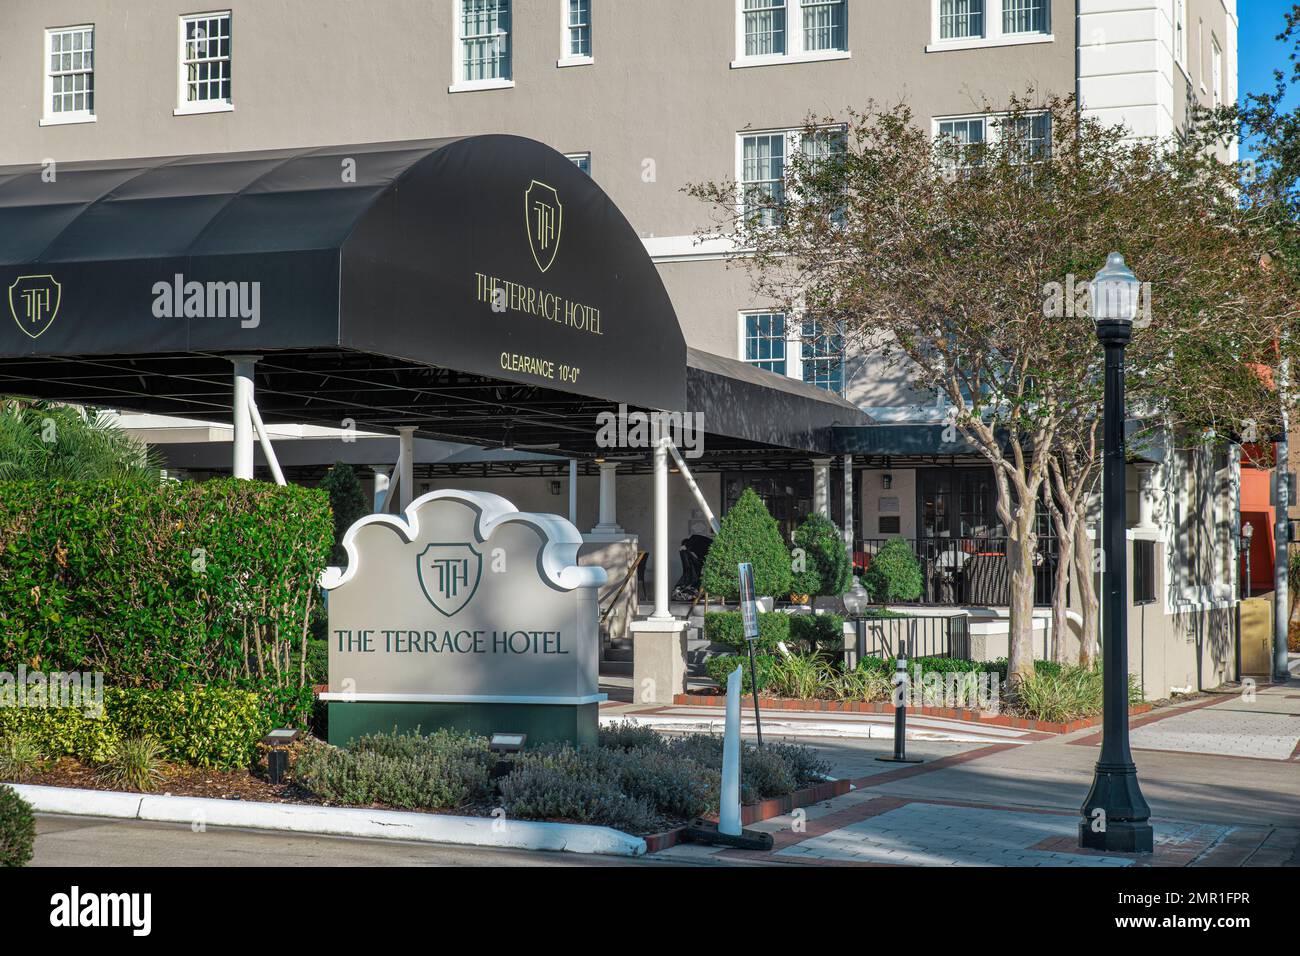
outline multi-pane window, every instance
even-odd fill
[[[952,172],[963,172],[972,168],[979,161],[973,155],[979,145],[986,141],[987,121],[983,116],[939,121],[937,125],[937,136],[946,141],[949,152],[945,155],[945,165]]]
[[[779,207],[784,199],[784,188],[786,145],[786,132],[743,135],[741,149],[741,186],[745,217],[762,225],[775,225],[779,220]]]
[[[780,55],[786,53],[786,0],[743,0],[745,51],[746,56]]]
[[[940,0],[939,14],[940,36],[942,40],[977,38],[984,36],[984,12],[985,0]]]
[[[1182,64],[1187,64],[1186,0],[1174,0],[1174,50],[1175,58]]]
[[[815,320],[807,319],[803,322],[802,361],[803,381],[837,394],[842,394],[844,389],[844,370],[845,348],[843,330],[839,325],[830,326]]]
[[[183,89],[183,104],[194,106],[232,103],[231,80],[231,13],[224,12],[183,17],[183,47],[182,51]]]
[[[847,5],[845,0],[802,0],[803,44],[805,51],[847,50]]]
[[[1002,19],[1002,30],[1004,34],[1038,33],[1047,32],[1047,10],[1048,0],[1003,0]]]
[[[1213,106],[1217,108],[1223,104],[1223,59],[1221,49],[1216,39],[1212,36],[1211,41],[1211,92]]]
[[[819,167],[832,163],[843,157],[847,148],[846,131],[842,128],[819,129],[814,134],[801,137],[801,150],[809,162],[809,177],[806,184],[819,189],[823,181],[818,177]],[[823,198],[829,203],[834,201],[835,205],[830,217],[833,222],[842,223],[845,216],[845,208],[841,201],[843,196],[842,179],[832,170],[826,170],[825,196],[810,198]]]
[[[787,373],[785,315],[780,313],[760,313],[744,315],[744,360],[760,368],[783,375]]]
[[[511,76],[511,17],[510,0],[461,0],[460,44],[461,54],[461,81],[468,82],[499,80],[509,80]]]
[[[1031,162],[1049,157],[1051,147],[1051,115],[1046,113],[1017,117],[1015,121],[1015,133],[1021,160]]]
[[[591,154],[587,152],[580,153],[566,154],[566,158],[570,160],[577,168],[588,175],[590,175],[591,169]]]
[[[575,58],[592,56],[591,18],[591,0],[568,0],[567,27],[568,42],[566,50],[567,56]]]
[[[48,88],[47,115],[53,117],[83,116],[88,117],[94,115],[94,26],[81,26],[47,31],[48,61]]]

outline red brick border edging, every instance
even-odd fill
[[[960,708],[908,707],[909,714],[951,719],[1025,730],[1062,734],[1100,725],[1102,721],[1101,715],[1063,723],[1027,719],[1008,715],[995,715],[972,709]],[[893,714],[895,708],[890,703],[766,698],[759,697],[760,707],[772,710],[788,710],[814,712]],[[673,697],[673,704],[718,707],[725,707],[725,697],[711,695],[679,694]],[[1153,705],[1145,703],[1130,707],[1130,717],[1149,713]],[[752,706],[753,696],[742,697],[742,703]]]
[[[795,809],[804,807],[848,793],[851,787],[850,781],[845,779],[828,781],[781,797],[772,798],[741,807],[741,825],[752,824],[788,813]],[[684,827],[679,827],[662,833],[646,836],[647,853],[654,853],[679,844]]]

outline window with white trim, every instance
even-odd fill
[[[936,139],[946,139],[953,145],[953,151],[944,158],[945,170],[954,174],[960,174],[968,172],[978,164],[978,158],[974,156],[979,146],[987,142],[988,122],[985,116],[947,119],[936,121],[935,131]]]
[[[802,381],[841,396],[844,390],[845,342],[843,327],[838,323],[830,325],[807,317],[802,324]]]
[[[226,11],[181,17],[180,96],[177,112],[203,112],[229,109],[232,104],[231,12]]]
[[[951,144],[949,153],[944,156],[945,169],[952,174],[962,175],[981,164],[978,154],[982,146],[1002,141],[1007,117],[984,115],[935,119],[934,134],[936,143],[945,138]],[[1050,112],[1020,115],[1015,120],[1015,138],[1019,148],[1017,162],[1034,162],[1048,157],[1051,151],[1052,135]]]
[[[491,83],[499,84],[511,80],[511,0],[459,0],[458,37],[458,82],[464,84]]]
[[[1188,42],[1186,24],[1186,0],[1174,0],[1174,54],[1177,62],[1186,67],[1188,60]]]
[[[740,201],[745,217],[763,226],[775,225],[781,220],[780,208],[785,198],[785,179],[790,158],[801,152],[811,163],[828,160],[842,153],[847,148],[847,135],[843,126],[819,128],[809,137],[802,129],[738,134],[738,161],[737,178],[740,185]],[[842,211],[833,218],[843,219]]]
[[[932,46],[927,49],[962,48],[972,46],[1010,44],[1050,40],[1050,0],[932,0]]]
[[[45,75],[44,122],[51,123],[89,121],[94,119],[94,25],[75,26],[45,30],[47,71]]]
[[[567,44],[564,55],[569,58],[590,58],[592,54],[591,13],[591,0],[567,0],[568,11],[567,24]]]
[[[1216,38],[1212,34],[1211,41],[1211,94],[1213,106],[1217,108],[1223,104],[1223,60],[1222,51]]]
[[[591,154],[588,152],[576,153],[566,154],[566,158],[570,160],[577,168],[588,175],[591,173]]]
[[[786,317],[784,313],[746,313],[742,315],[743,329],[743,360],[765,370],[783,375],[787,374],[787,344]]]
[[[737,0],[737,56],[733,66],[756,65],[812,59],[842,58],[848,55],[847,0]]]

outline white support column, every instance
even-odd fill
[[[854,533],[853,507],[854,499],[854,475],[853,466],[854,460],[852,454],[844,454],[843,459],[844,481],[844,495],[843,506],[844,510],[843,537],[851,562],[852,556]]]
[[[830,518],[830,466],[833,459],[827,458],[813,459],[814,477],[813,500],[813,512]]]
[[[389,478],[387,469],[377,466],[373,466],[374,480],[373,509],[375,513],[384,513],[385,509],[385,504],[389,488]]]
[[[672,621],[669,603],[669,588],[670,561],[668,523],[668,458],[667,439],[661,439],[655,444],[653,456],[654,490],[654,609],[652,621]]]
[[[578,466],[577,460],[570,458],[568,464],[568,521],[576,527],[577,523],[577,500]]]
[[[414,497],[413,467],[414,463],[414,436],[415,428],[411,426],[403,426],[398,429],[399,438],[398,479],[399,507],[402,511],[411,503]]]
[[[607,461],[600,463],[599,504],[599,521],[592,529],[593,534],[611,535],[622,534],[624,529],[618,524],[617,515],[616,472],[619,463]]]
[[[234,370],[232,405],[233,443],[233,477],[248,480],[254,477],[254,431],[249,408],[254,396],[254,371],[256,363],[260,356],[244,355],[230,357]]]

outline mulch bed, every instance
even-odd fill
[[[163,769],[164,779],[158,782],[150,794],[278,803],[294,803],[324,805],[322,801],[292,783],[274,785],[248,769],[223,771],[178,765],[165,765]],[[53,786],[108,791],[122,790],[106,781],[94,770],[68,756],[46,764],[42,771],[24,778],[21,783],[30,785]]]

